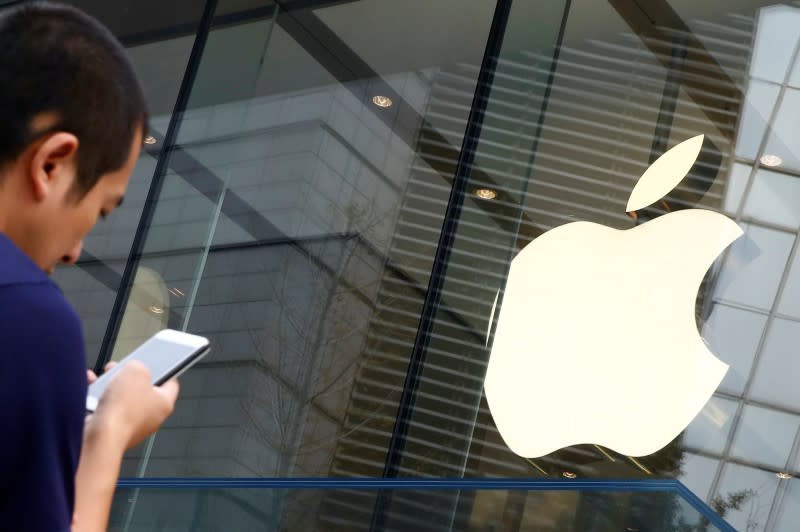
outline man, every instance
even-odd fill
[[[0,12],[0,417],[4,433],[0,443],[0,529],[24,531],[105,530],[123,452],[156,430],[172,410],[179,390],[175,381],[153,388],[147,368],[137,363],[126,367],[112,382],[94,414],[85,419],[87,381],[81,323],[49,276],[58,263],[75,263],[80,253],[83,239],[99,218],[107,216],[121,203],[149,121],[142,91],[121,46],[101,24],[73,8],[34,2]]]

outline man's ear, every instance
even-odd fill
[[[74,134],[66,132],[56,132],[49,135],[33,147],[33,152],[30,159],[29,174],[34,196],[37,201],[43,200],[55,189],[68,187],[64,189],[69,191],[75,178],[76,157],[79,144],[78,138]]]

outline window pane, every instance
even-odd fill
[[[783,504],[779,516],[776,521],[775,530],[791,530],[800,519],[800,485],[796,482],[790,481],[786,481],[786,491],[783,498]]]
[[[744,158],[755,159],[762,141],[781,86],[751,78],[748,85],[746,97],[743,108],[736,149],[736,154]]]
[[[800,181],[794,176],[766,170],[762,167],[756,173],[745,205],[744,214],[757,220],[771,223],[790,228],[800,227]],[[768,153],[776,153],[768,148]]]
[[[800,421],[800,417],[764,408],[747,405],[744,409],[736,433],[731,453],[738,458],[754,461],[777,470],[783,470],[795,439]]]
[[[781,319],[775,319],[769,332],[755,375],[755,379],[752,386],[751,396],[794,409],[800,402],[800,390],[795,384],[795,376],[800,369],[800,362],[795,356],[791,355],[793,348],[800,339],[800,322]]]
[[[724,196],[724,210],[728,215],[733,216],[738,212],[752,170],[752,166],[739,163],[735,163],[732,168],[729,178],[728,187]]]
[[[717,284],[716,295],[720,301],[738,303],[758,309],[769,309],[775,297],[782,272],[785,268],[793,239],[791,234],[748,224],[742,224],[745,234],[732,244],[726,261],[723,267]]]
[[[717,453],[721,453],[725,445],[736,410],[737,404],[733,401],[712,397],[685,432],[683,441],[686,446],[693,449]]]
[[[684,454],[682,465],[682,472],[679,478],[681,482],[695,494],[702,499],[706,499],[712,484],[716,471],[719,466],[719,461],[700,455],[693,454],[688,452]]]
[[[800,130],[797,118],[800,114],[800,89],[786,88],[779,108],[773,124],[765,150],[766,154],[775,155],[780,158],[782,168],[796,171],[800,169],[800,151],[796,140]],[[798,205],[795,197],[795,201],[791,203],[796,211]],[[784,200],[789,202],[792,200]]]
[[[752,76],[779,83],[783,83],[792,57],[792,53],[800,37],[800,12],[797,8],[788,6],[774,6],[760,10],[759,22],[754,45],[753,58]]]
[[[711,316],[705,323],[702,332],[703,337],[708,343],[712,351],[724,362],[730,366],[720,386],[724,390],[738,392],[742,391],[750,375],[751,367],[768,316],[747,310],[738,309],[719,304],[714,306]]]
[[[766,523],[779,480],[773,473],[766,471],[734,464],[727,464],[724,468],[719,488],[713,500],[726,521],[737,530],[749,530],[760,531],[765,530]]]

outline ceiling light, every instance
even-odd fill
[[[494,190],[485,188],[475,189],[474,194],[479,198],[489,200],[497,198],[497,192]]]
[[[791,479],[792,477],[792,475],[786,472],[777,472],[776,475],[779,479]]]
[[[780,165],[784,162],[779,156],[771,154],[766,154],[759,158],[761,164],[765,166],[771,167],[775,167]]]
[[[164,309],[162,307],[154,306],[150,306],[149,309],[149,311],[155,314],[159,314],[159,315],[164,313]]]
[[[573,479],[577,478],[577,475],[575,473],[568,471],[564,471],[562,474],[563,477],[569,479]]]
[[[372,102],[377,106],[383,108],[387,108],[393,106],[393,101],[389,97],[381,95],[377,95],[372,98]]]
[[[168,290],[170,293],[177,297],[182,297],[186,294],[184,292],[177,288],[173,287]]]
[[[157,139],[153,136],[151,135],[147,135],[143,140],[144,144],[152,145],[157,143]]]

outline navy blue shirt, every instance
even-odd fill
[[[87,387],[85,350],[81,324],[77,315],[53,281],[4,235],[0,232],[0,430],[0,529],[26,531],[66,531],[70,529],[75,497],[74,482],[81,447]]]

